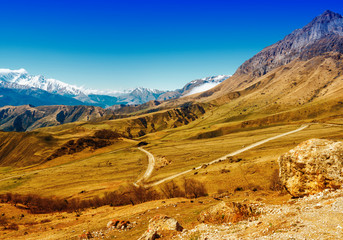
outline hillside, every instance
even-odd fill
[[[87,106],[66,106],[62,105],[48,106],[40,106],[36,107],[29,105],[23,105],[21,106],[8,106],[0,108],[0,130],[7,131],[27,131],[42,127],[46,127],[58,125],[78,121],[87,121],[94,120],[100,118],[105,115],[105,110],[99,107]]]
[[[341,166],[342,144],[334,157],[330,145],[324,148],[322,142],[333,144],[343,139],[343,55],[342,40],[343,19],[341,15],[327,10],[301,29],[296,30],[243,63],[232,77],[220,79],[215,87],[203,92],[191,92],[211,79],[194,82],[192,88],[185,86],[183,96],[177,99],[153,100],[141,105],[115,106],[106,110],[98,107],[78,106],[25,106],[0,108],[0,125],[7,131],[28,131],[24,132],[0,132],[0,197],[3,201],[1,209],[6,209],[6,226],[15,223],[19,226],[16,232],[6,228],[0,236],[5,238],[32,239],[48,236],[55,239],[74,238],[88,239],[87,234],[118,239],[136,239],[145,232],[149,233],[154,221],[162,218],[160,214],[166,214],[178,220],[187,231],[162,232],[163,239],[226,239],[230,237],[251,239],[298,238],[319,238],[325,234],[330,238],[343,236],[340,223],[341,217],[335,217],[342,209],[342,191],[332,189],[341,187],[328,178],[333,171],[341,182],[340,168],[332,165]],[[304,178],[315,195],[296,200],[284,190],[286,180],[279,173],[288,171],[292,165],[292,176]],[[143,97],[150,99],[151,95],[140,88]],[[120,229],[111,226],[111,222],[120,222]],[[320,168],[315,160],[321,150]],[[324,215],[327,225],[317,220]],[[290,181],[289,185],[295,188],[302,188]],[[307,141],[314,138],[330,140]],[[217,214],[211,215],[211,209]]]

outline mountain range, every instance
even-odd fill
[[[11,105],[24,105],[29,104],[37,106],[44,105],[90,105],[99,106],[104,108],[115,105],[134,105],[141,104],[153,100],[165,100],[180,97],[189,93],[194,88],[194,92],[198,91],[199,87],[203,84],[201,91],[204,91],[214,86],[230,76],[224,75],[195,80],[180,89],[173,91],[163,91],[154,89],[150,89],[141,87],[123,91],[102,91],[80,87],[68,84],[61,81],[45,77],[41,75],[31,75],[24,69],[14,70],[4,69],[0,69],[0,106]]]
[[[45,89],[39,89],[39,94],[53,94],[64,99],[57,99],[60,103],[64,101],[78,101],[83,104],[100,105],[112,101],[108,114],[138,114],[156,112],[162,109],[169,109],[192,104],[201,104],[205,110],[209,109],[213,114],[206,120],[225,123],[234,120],[244,120],[246,125],[255,124],[259,126],[268,123],[279,121],[287,121],[316,116],[326,117],[342,108],[343,96],[342,76],[343,70],[343,18],[340,14],[329,11],[325,11],[324,13],[316,17],[308,24],[302,28],[295,30],[281,40],[263,50],[242,64],[232,77],[223,75],[195,80],[186,85],[181,89],[167,92],[140,88],[117,95],[113,93],[99,95],[94,92],[72,86],[68,87],[58,82],[59,87],[54,87],[45,83],[43,77],[31,77],[22,69],[12,73],[7,69],[0,77],[6,91],[13,91],[20,95],[23,91],[31,91],[36,92],[38,86]],[[0,129],[20,129],[15,126],[10,127],[9,115],[3,113],[10,111],[3,107],[0,114],[2,121],[9,124]],[[218,129],[212,129],[210,133],[200,133],[212,135],[220,134],[228,130]],[[38,78],[44,83],[40,85],[34,84],[28,85],[25,77],[35,82]],[[262,118],[251,122],[255,116]],[[54,121],[56,125],[61,124],[61,121]],[[147,103],[136,106],[137,103],[147,102]],[[57,114],[52,114],[51,118],[56,118]],[[71,102],[63,105],[76,105]],[[10,118],[15,118],[16,114],[12,114]],[[119,104],[130,104],[124,107]],[[23,127],[23,130],[34,129]],[[30,97],[36,97],[32,92]],[[53,101],[53,96],[48,100]],[[27,85],[19,85],[23,82]],[[11,108],[10,112],[16,112]],[[81,120],[75,117],[75,121]],[[214,113],[214,108],[218,108]]]

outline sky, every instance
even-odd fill
[[[0,40],[0,68],[18,69],[23,67],[32,75],[40,74],[72,84],[100,90],[120,90],[138,87],[144,87],[165,90],[174,90],[195,79],[222,74],[233,74],[242,63],[264,48],[276,42],[294,30],[307,24],[316,16],[328,9],[343,14],[343,5],[341,1],[303,1],[299,0],[275,1],[247,1],[211,0],[207,1],[179,0],[115,0],[77,1],[67,0],[31,1],[0,0],[1,13],[0,18],[1,35]]]

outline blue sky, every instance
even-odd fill
[[[0,24],[1,28],[0,49],[0,68],[25,68],[30,74],[40,74],[72,84],[85,86],[91,88],[120,90],[140,86],[168,90],[179,88],[193,79],[222,74],[233,74],[239,65],[267,46],[279,40],[295,29],[302,27],[327,9],[343,14],[343,4],[339,1],[297,1],[293,0],[283,1],[232,1],[214,0],[208,1],[166,0],[152,1],[148,0],[136,1],[127,0],[117,1],[98,0],[94,1],[68,1],[62,0],[40,1],[32,0],[28,1],[0,0],[1,5]]]

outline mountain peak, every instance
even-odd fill
[[[254,77],[263,75],[277,67],[287,64],[297,58],[304,60],[329,52],[336,52],[343,53],[343,18],[340,14],[327,10],[325,12],[315,18],[308,24],[302,28],[294,31],[278,42],[264,49],[252,58],[248,60],[240,66],[237,72],[240,73],[251,73]]]
[[[336,13],[330,10],[327,10],[325,11],[320,15],[317,17],[316,18],[320,20],[324,20],[329,21],[333,19],[339,18],[343,18],[342,17],[339,13]]]

